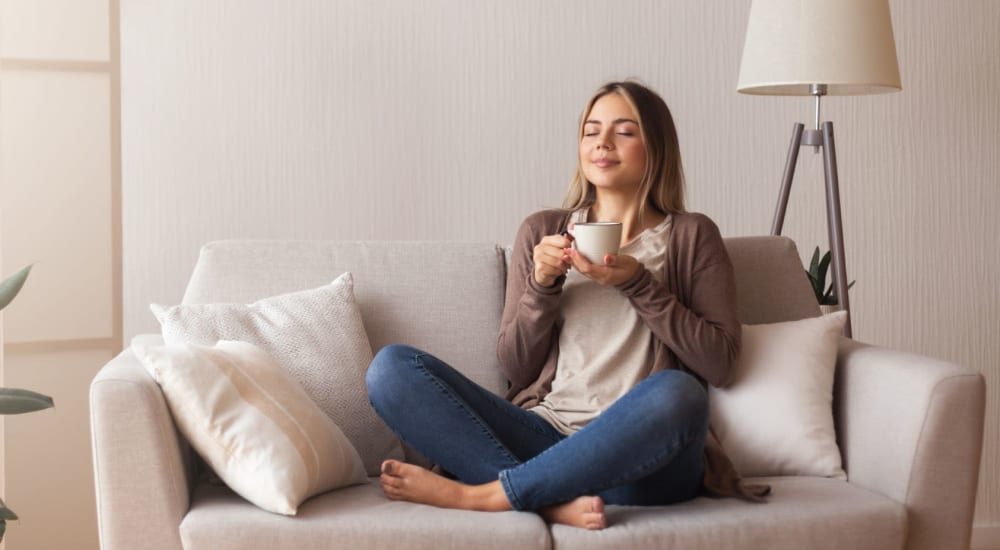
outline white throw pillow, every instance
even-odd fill
[[[301,386],[260,348],[245,342],[221,341],[214,346],[183,345],[132,348],[136,355],[161,387],[177,426],[198,453],[231,489],[261,508],[278,514],[295,515],[300,504],[308,497],[334,489],[368,481],[358,453],[335,423],[310,400]]]
[[[846,312],[839,311],[828,315],[783,323],[743,326],[742,346],[731,384],[725,388],[710,388],[711,424],[723,447],[739,473],[744,476],[808,475],[846,479],[835,435],[832,405],[834,373],[838,341],[846,319]]]
[[[373,357],[370,345],[353,292],[353,280],[350,273],[344,273],[330,284],[318,288],[269,297],[250,304],[195,304],[166,307],[154,304],[150,307],[161,324],[166,344],[194,343],[210,345],[219,340],[238,340],[252,343],[262,348],[302,386],[308,395],[343,431],[357,450],[369,476],[379,475],[382,460],[389,458],[403,459],[403,452],[399,440],[376,414],[368,401],[365,373]]]

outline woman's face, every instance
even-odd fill
[[[638,189],[645,171],[647,157],[638,122],[638,118],[627,101],[620,94],[610,93],[603,96],[595,102],[586,118],[579,148],[579,156],[582,169],[588,181],[595,185],[599,190],[634,191]]]

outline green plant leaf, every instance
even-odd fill
[[[838,300],[834,295],[834,286],[832,281],[820,301],[820,305],[836,305],[840,302]],[[848,291],[853,287],[856,281],[853,281],[848,284]]]
[[[15,513],[11,510],[0,499],[0,541],[2,541],[5,533],[7,520],[14,520],[18,519]]]
[[[820,248],[817,246],[814,250],[807,273],[814,295],[819,303],[823,303],[824,289],[830,258],[828,253],[820,257]]]
[[[812,285],[814,294],[817,299],[821,301],[823,294],[823,288],[824,280],[817,277],[812,277],[811,280]]]
[[[833,282],[826,283],[832,258],[830,250],[820,257],[820,249],[818,245],[815,249],[810,262],[810,268],[806,272],[818,303],[821,305],[837,305],[838,301],[834,295]],[[854,285],[856,281],[851,281],[848,286],[848,290]]]
[[[17,520],[18,518],[16,514],[6,506],[6,504],[0,499],[0,520],[4,521],[9,520]]]
[[[14,274],[8,277],[0,283],[0,311],[8,306],[22,288],[30,272],[32,265],[29,264]]]
[[[820,300],[820,305],[838,305],[838,300],[834,297],[833,293],[834,289],[832,281]]]
[[[831,261],[831,256],[828,250],[823,256],[819,263],[817,275],[821,282],[825,283],[829,269]]]
[[[51,397],[28,390],[8,388],[0,388],[0,414],[10,415],[28,413],[53,407],[54,403]]]

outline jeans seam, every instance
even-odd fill
[[[525,422],[523,418],[515,415],[509,414],[509,412],[502,407],[497,406],[491,402],[490,405],[496,410],[504,414],[508,418],[516,422],[522,426],[529,429],[539,435],[549,437],[552,433],[547,432],[528,422]],[[538,417],[542,422],[546,422],[544,418]],[[556,438],[555,442],[561,441],[561,438]],[[535,412],[530,414],[536,414]]]
[[[507,458],[515,463],[521,463],[521,460],[517,457],[499,440],[494,436],[488,424],[484,422],[480,416],[466,407],[461,400],[456,397],[449,389],[446,385],[441,382],[423,363],[422,358],[429,355],[425,353],[416,353],[413,358],[415,366],[420,369],[421,373],[435,384],[442,393],[446,395],[451,402],[463,410],[469,417],[473,421],[479,426],[482,431]]]
[[[697,439],[697,435],[688,435],[676,449],[672,454],[671,460],[685,450]],[[607,486],[595,490],[595,492],[600,492],[623,484],[632,481],[634,476],[626,475],[609,482]],[[644,471],[649,465],[654,465],[661,462],[665,455],[671,453],[664,453],[632,469],[632,471]],[[656,468],[634,479],[640,479],[657,471]]]
[[[508,418],[515,421],[522,426],[529,429],[537,434],[548,437],[548,436],[552,435],[544,430],[540,429],[536,426],[524,421],[524,419],[518,416],[510,414],[505,408],[497,406],[494,402],[487,402],[493,409],[502,413]],[[419,352],[414,355],[414,361],[420,361],[421,359],[430,355],[426,353]],[[422,362],[417,363],[425,373],[430,374]],[[440,382],[437,386],[441,387]],[[432,374],[431,378],[435,378]],[[545,423],[545,419],[541,420]],[[556,439],[557,443],[560,439]]]
[[[521,500],[512,486],[508,476],[509,470],[504,470],[499,473],[499,480],[506,496],[509,502],[514,510],[523,510],[524,508]]]

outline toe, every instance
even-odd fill
[[[383,487],[390,487],[397,488],[401,486],[403,481],[401,478],[394,476],[390,474],[384,474],[380,477],[380,481]]]
[[[591,510],[596,513],[603,515],[604,511],[604,505],[603,500],[600,496],[595,496],[591,503]]]
[[[587,521],[587,525],[588,529],[597,530],[604,529],[606,526],[606,518],[602,515],[595,515],[590,517]]]
[[[402,489],[400,481],[396,478],[387,478],[384,475],[381,482],[381,486],[384,494],[391,499],[398,499],[401,493]]]

